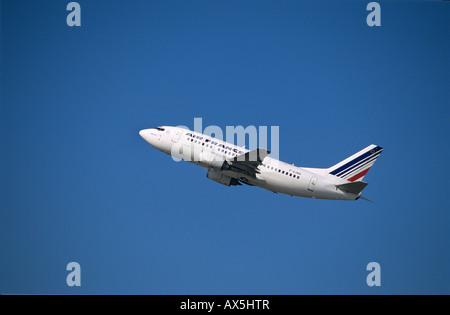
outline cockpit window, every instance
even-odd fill
[[[159,131],[164,131],[165,129],[161,127],[157,127],[154,129],[157,129]]]

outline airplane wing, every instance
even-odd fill
[[[258,148],[258,149],[250,151],[244,154],[238,156],[232,159],[227,161],[231,167],[236,169],[241,172],[254,177],[255,175],[260,173],[258,167],[262,162],[266,156],[270,154],[269,150]]]

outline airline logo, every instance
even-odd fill
[[[187,136],[201,141],[204,139],[205,143],[216,146],[216,147],[225,149],[226,150],[232,151],[239,154],[244,154],[245,152],[219,143],[211,139],[204,137],[192,134],[193,133],[186,133]]]
[[[378,146],[374,146],[367,151],[357,156],[350,161],[330,172],[330,174],[346,179],[351,182],[353,182],[363,178],[367,173],[376,160],[383,150],[383,148]]]

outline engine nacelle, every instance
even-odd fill
[[[228,186],[233,185],[233,186],[240,185],[239,181],[236,179],[223,174],[215,171],[211,169],[209,169],[207,173],[207,178],[208,178],[221,184]]]

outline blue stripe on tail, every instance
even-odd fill
[[[353,166],[346,170],[340,172],[335,176],[343,177],[356,170],[362,168],[367,165],[374,161],[378,158],[381,153],[381,150],[373,155],[353,165]]]
[[[338,176],[337,174],[343,171],[348,170],[346,169],[353,166],[354,167],[355,167],[357,163],[366,158],[370,156],[375,154],[383,149],[383,148],[380,147],[378,146],[371,150],[370,150],[363,154],[357,157],[351,161],[342,166],[337,169],[330,172],[330,174]]]

